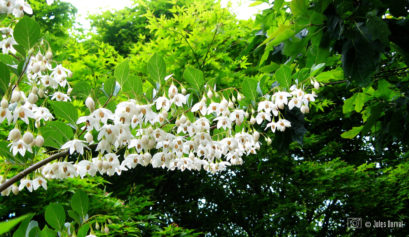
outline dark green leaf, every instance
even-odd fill
[[[84,192],[80,190],[74,194],[74,195],[71,200],[71,206],[74,211],[82,218],[84,218],[88,211],[89,204],[89,200],[87,194]]]
[[[0,97],[4,97],[3,96],[7,90],[9,86],[10,80],[10,72],[8,68],[5,64],[0,62]]]
[[[62,230],[62,229],[64,226],[65,221],[66,217],[64,209],[62,205],[57,203],[52,203],[46,207],[45,214],[45,219],[50,226],[57,230]]]
[[[275,77],[278,82],[282,88],[289,88],[292,84],[292,78],[291,80],[292,71],[290,66],[283,64],[275,73]]]
[[[166,75],[166,66],[165,62],[162,57],[161,58],[158,54],[154,54],[150,59],[147,65],[147,71],[149,75],[149,80],[151,84],[152,84],[154,88],[157,88],[157,83],[162,86],[165,77]]]
[[[50,101],[49,103],[53,109],[54,113],[58,118],[62,118],[66,120],[75,128],[76,126],[76,122],[78,118],[78,114],[77,110],[73,105],[73,104],[69,102],[57,101]]]
[[[44,126],[40,128],[40,132],[41,134],[44,138],[44,146],[52,147],[58,149],[67,141],[71,139],[73,136],[73,132],[71,127],[62,122],[58,121],[51,121]]]
[[[83,237],[87,236],[88,232],[90,228],[90,225],[89,224],[85,224],[79,228],[77,236],[79,237]]]
[[[127,59],[123,61],[123,62],[118,65],[117,66],[115,70],[114,75],[119,84],[120,84],[122,88],[123,86],[128,79],[129,71],[129,59]]]
[[[257,94],[257,89],[258,81],[255,80],[250,78],[247,78],[246,80],[245,78],[242,84],[241,91],[247,100],[252,103],[256,102]]]
[[[192,67],[187,67],[184,72],[183,75],[184,79],[190,84],[191,88],[199,93],[202,91],[203,91],[204,79],[203,72],[200,70],[196,69]]]
[[[35,43],[37,43],[41,36],[40,35],[40,28],[39,24],[27,16],[25,16],[21,19],[20,19],[16,26],[15,25],[13,36],[14,34],[14,38],[18,44],[22,46],[27,50],[28,50],[33,47]]]

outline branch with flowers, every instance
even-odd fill
[[[2,177],[0,181],[0,191],[2,195],[18,194],[21,190],[26,189],[31,192],[41,187],[47,189],[47,180],[100,175],[120,175],[138,165],[175,170],[205,170],[209,172],[217,172],[225,170],[232,165],[241,165],[245,156],[257,153],[262,141],[271,144],[271,138],[264,134],[267,130],[273,133],[291,129],[291,122],[285,118],[283,110],[298,110],[302,113],[308,113],[320,84],[313,79],[314,70],[305,84],[299,82],[294,83],[291,66],[283,65],[275,74],[278,85],[264,95],[258,88],[258,81],[249,78],[244,80],[242,88],[229,90],[218,89],[217,85],[206,83],[203,72],[191,67],[186,67],[183,78],[187,84],[183,84],[171,75],[167,75],[165,61],[158,55],[154,54],[146,67],[153,90],[144,94],[142,87],[144,83],[141,79],[129,77],[129,66],[127,60],[118,65],[114,72],[114,76],[104,83],[103,90],[107,100],[99,106],[90,95],[84,102],[89,111],[87,115],[79,117],[71,96],[72,89],[68,80],[72,75],[71,71],[54,61],[52,52],[41,38],[39,27],[35,21],[26,16],[3,30],[3,39],[0,43],[4,55],[12,55],[8,64],[0,63],[1,77],[1,95],[0,122],[15,126],[10,131],[8,137],[8,148],[10,157],[25,160],[27,156],[38,159],[39,155],[54,151],[54,154],[33,164],[13,177]],[[16,8],[21,9],[19,1],[8,0],[7,9],[0,7],[0,13],[12,14],[19,19],[22,15]],[[126,88],[136,96],[120,102],[112,109],[106,108],[112,99],[120,100],[119,93]],[[24,2],[23,12],[30,14],[29,6]],[[28,90],[20,89],[22,83],[30,85]],[[17,58],[24,58],[20,63]]]

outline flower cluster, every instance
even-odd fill
[[[41,147],[44,143],[44,139],[40,134],[34,139],[33,131],[26,131],[22,137],[18,122],[20,120],[29,126],[30,120],[34,122],[36,128],[39,128],[43,122],[53,120],[54,118],[49,109],[41,105],[35,104],[42,98],[51,97],[51,100],[63,101],[70,100],[68,95],[71,89],[68,84],[67,77],[71,76],[71,72],[60,65],[53,68],[51,62],[52,54],[49,50],[44,56],[40,52],[30,58],[26,71],[28,82],[31,86],[31,90],[27,94],[19,90],[18,86],[12,86],[12,92],[9,99],[6,97],[2,99],[0,111],[0,124],[6,120],[10,124],[15,124],[16,128],[12,129],[9,133],[8,140],[12,142],[9,145],[13,155],[19,154],[23,156],[28,152],[32,153],[32,147],[35,146]],[[64,89],[68,86],[67,95],[57,90]]]

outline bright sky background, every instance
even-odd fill
[[[106,10],[115,9],[121,9],[128,6],[129,8],[132,4],[133,0],[62,0],[71,3],[78,9],[77,20],[83,27],[87,29],[89,28],[89,23],[86,19],[87,15],[92,14],[97,14],[102,12]],[[229,0],[232,4],[231,11],[235,13],[239,19],[248,19],[250,18],[259,11],[268,7],[268,4],[264,3],[255,7],[248,7],[254,1],[248,0]],[[227,7],[228,0],[222,0],[221,3],[223,7]]]

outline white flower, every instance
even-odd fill
[[[171,104],[169,100],[165,97],[160,97],[156,100],[155,104],[156,102],[156,108],[158,111],[162,109],[165,111],[168,111],[170,108]]]
[[[169,98],[173,99],[176,95],[178,92],[178,90],[176,86],[172,83],[173,84],[169,87],[168,94]]]
[[[18,18],[23,17],[24,13],[25,12],[30,15],[34,13],[33,12],[31,6],[23,0],[17,0],[13,8],[14,8],[12,14],[16,17]]]
[[[75,151],[80,154],[83,155],[84,151],[84,147],[88,147],[84,144],[84,141],[75,139],[70,141],[69,141],[62,145],[61,149],[69,149],[69,153],[71,154],[75,153],[73,152]]]
[[[19,190],[19,191],[24,190],[22,189],[27,188],[28,191],[31,192],[33,191],[33,188],[32,181],[27,179],[23,179],[20,181]]]
[[[40,177],[35,178],[32,182],[33,190],[37,190],[39,187],[43,187],[46,191],[47,189],[47,182],[44,178]]]
[[[33,108],[34,118],[35,120],[39,120],[50,121],[55,118],[54,117],[47,108],[43,107],[38,107],[34,109]]]
[[[50,5],[54,3],[54,0],[46,0],[47,4]]]
[[[294,97],[289,101],[288,106],[291,111],[294,107],[300,108],[302,103],[299,97]]]
[[[16,123],[17,119],[21,119],[23,121],[27,124],[29,124],[29,118],[34,118],[34,116],[31,110],[30,110],[24,106],[19,106],[21,107],[16,108],[13,115],[13,123]]]
[[[270,127],[273,133],[275,133],[277,126],[276,122],[272,121],[266,125],[266,129],[268,129]]]
[[[87,160],[82,160],[76,165],[77,171],[81,178],[83,178],[88,174],[92,176],[95,176],[97,171],[97,168],[95,164]]]
[[[51,98],[51,100],[62,101],[66,102],[67,101],[71,101],[71,98],[67,95],[61,92],[57,92],[59,91],[55,92],[54,93]]]
[[[172,100],[172,101],[175,105],[179,107],[183,106],[183,104],[186,104],[186,96],[185,96],[182,94],[176,94]]]
[[[92,113],[92,116],[100,121],[105,124],[106,124],[109,118],[110,120],[113,116],[113,113],[109,110],[104,108],[100,108],[96,110]]]
[[[13,143],[9,144],[11,150],[13,154],[13,156],[16,156],[18,152],[22,156],[24,156],[27,150],[28,151],[31,153],[32,153],[32,149],[30,145],[25,144],[23,140],[20,139],[20,140],[12,142]]]
[[[277,92],[273,94],[273,98],[276,105],[281,109],[283,109],[284,105],[288,104],[288,97],[291,97],[291,94],[287,92]]]
[[[257,124],[261,124],[264,120],[271,121],[271,117],[270,113],[265,112],[261,112],[257,114],[256,119]]]
[[[229,115],[231,121],[236,121],[234,122],[238,125],[241,125],[243,121],[245,116],[245,112],[242,110],[237,110],[233,111],[230,115],[230,117]]]
[[[9,125],[11,121],[12,123],[12,119],[13,117],[11,113],[8,108],[0,108],[0,123],[2,123],[6,118],[8,122]]]
[[[4,54],[8,54],[9,52],[14,55],[17,51],[14,49],[13,45],[15,45],[18,43],[13,39],[15,38],[10,37],[2,41],[0,41],[0,46],[2,49],[2,53]]]
[[[226,129],[230,129],[231,127],[231,121],[228,117],[224,116],[220,116],[222,117],[218,117],[213,120],[218,121],[217,124],[217,129],[223,128]]]
[[[205,98],[204,98],[199,102],[197,103],[193,106],[191,111],[193,112],[200,111],[201,115],[206,115],[207,108]]]
[[[278,132],[279,131],[280,131],[284,132],[287,127],[291,127],[291,125],[290,121],[289,121],[285,119],[280,119],[276,124]]]

